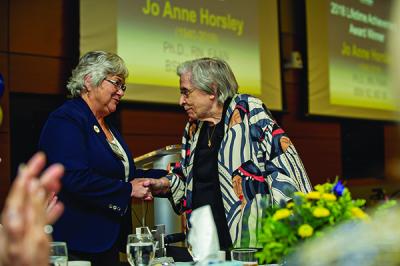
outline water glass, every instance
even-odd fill
[[[51,242],[50,245],[50,255],[49,260],[50,266],[67,266],[68,264],[68,255],[67,246],[65,242]]]
[[[257,258],[256,257],[257,249],[249,248],[240,248],[236,249],[233,249],[231,252],[231,260],[234,261],[238,261],[242,262],[244,266],[257,266],[258,264]]]
[[[132,234],[128,236],[127,247],[127,254],[128,262],[133,266],[148,266],[154,258],[155,252],[155,248],[153,242],[153,238],[151,234]]]

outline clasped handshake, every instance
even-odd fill
[[[160,195],[165,194],[169,192],[169,180],[165,177],[163,177],[158,179],[146,178],[137,178],[131,181],[130,182],[132,186],[131,198],[132,197],[133,197],[146,200],[152,200],[154,195]]]

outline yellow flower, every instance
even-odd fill
[[[305,224],[301,225],[298,229],[298,235],[302,237],[303,238],[309,237],[313,235],[313,228],[308,224]]]
[[[368,215],[362,210],[358,207],[353,207],[351,210],[353,216],[360,219],[367,219],[368,217]]]
[[[337,198],[334,194],[330,193],[323,193],[322,195],[322,199],[324,199],[330,201],[336,201]]]
[[[313,199],[317,200],[321,198],[321,193],[317,191],[311,191],[313,192],[308,192],[310,193],[306,194],[306,198],[309,199]]]
[[[306,196],[304,195],[306,194],[300,191],[296,191],[298,192],[294,192],[294,195],[302,197]]]
[[[294,202],[289,202],[288,204],[287,202],[286,208],[290,209],[291,208],[295,205]]]
[[[277,210],[274,214],[272,218],[274,219],[272,220],[280,220],[286,218],[292,214],[292,212],[290,210],[286,209],[279,209],[281,210]]]
[[[327,209],[323,207],[316,207],[313,211],[313,216],[319,218],[326,217],[330,215],[330,211]]]

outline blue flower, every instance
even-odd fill
[[[345,187],[342,183],[341,181],[337,181],[337,182],[333,188],[333,191],[332,192],[338,196],[342,196],[345,189]]]

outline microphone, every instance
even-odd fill
[[[174,234],[169,234],[164,237],[164,242],[166,245],[183,241],[187,238],[186,237],[185,233],[172,233]]]

